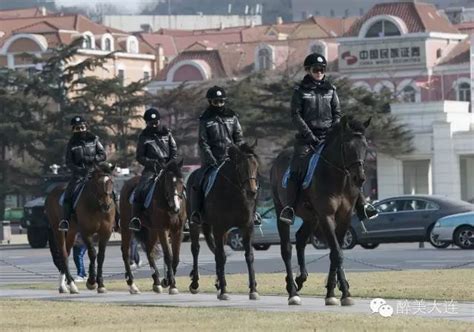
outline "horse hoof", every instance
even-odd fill
[[[163,280],[162,278],[161,285],[163,288],[167,288],[169,285],[168,281],[165,277]]]
[[[136,294],[140,294],[140,292],[138,288],[135,284],[133,284],[129,286],[129,290],[130,294],[134,295]]]
[[[260,298],[259,294],[257,293],[259,292],[252,292],[250,293],[249,294],[249,299],[252,300],[259,300]]]
[[[341,298],[341,305],[344,306],[350,306],[355,304],[355,301],[350,297],[344,297],[346,298]]]
[[[79,294],[79,291],[77,287],[74,282],[71,282],[70,286],[69,284],[69,290],[70,294]]]
[[[329,298],[325,298],[325,305],[329,306],[333,306],[341,304],[340,303],[340,302],[337,298],[333,297],[327,297]]]
[[[296,295],[296,296],[291,297],[288,301],[288,305],[301,305],[302,303],[301,299],[300,297]]]
[[[153,285],[153,291],[156,293],[161,294],[163,291],[163,287],[160,285]]]
[[[95,283],[92,284],[87,281],[86,284],[87,289],[91,290],[95,290],[97,288],[97,284]]]
[[[68,288],[65,286],[60,286],[58,289],[59,293],[61,294],[68,293]]]
[[[197,288],[193,288],[190,284],[189,289],[190,293],[193,294],[198,294],[200,292],[199,287]]]
[[[217,297],[219,300],[225,300],[223,301],[230,300],[230,296],[226,293],[221,293],[223,294],[218,294]]]
[[[176,288],[170,288],[169,291],[169,295],[178,295],[179,293],[178,289]]]
[[[99,287],[98,286],[97,291],[99,294],[103,294],[107,293],[107,291],[105,287]]]

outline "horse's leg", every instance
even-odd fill
[[[255,278],[255,273],[253,264],[254,262],[254,254],[252,245],[253,241],[254,224],[252,223],[242,232],[243,236],[243,244],[245,252],[245,257],[248,269],[249,279],[249,300],[259,300],[259,295],[256,288],[257,284]]]
[[[229,300],[230,298],[227,292],[226,288],[225,271],[226,255],[224,249],[224,234],[215,234],[218,232],[214,231],[214,236],[216,248],[215,249],[216,274],[217,276],[217,286],[219,293],[216,297],[220,300]]]
[[[330,251],[330,265],[326,288],[327,288],[327,292],[325,300],[325,305],[339,305],[339,300],[335,296],[334,290],[336,286],[337,282],[336,276],[342,257],[342,250],[339,244],[335,231],[335,222],[333,216],[327,216],[321,219],[321,225],[325,234]]]
[[[287,224],[278,220],[277,221],[277,225],[280,238],[280,243],[281,255],[285,265],[286,271],[286,289],[289,295],[288,305],[301,305],[301,299],[298,294],[297,290],[297,286],[294,280],[291,262],[292,252],[292,246],[290,238],[290,226]],[[282,209],[281,207],[276,207],[276,215],[279,216]]]
[[[105,257],[106,247],[110,238],[112,230],[111,228],[109,232],[109,230],[102,232],[99,233],[99,240],[98,247],[99,247],[97,259],[97,281],[98,287],[97,289],[98,293],[106,293],[106,289],[104,285],[103,274],[103,265]]]
[[[86,282],[86,286],[89,290],[93,290],[97,288],[96,279],[96,264],[97,252],[94,246],[93,242],[92,235],[87,235],[86,237],[84,233],[83,238],[83,240],[87,248],[89,260],[89,274],[88,278]]]
[[[162,293],[163,289],[160,280],[160,276],[158,268],[156,264],[155,250],[155,246],[158,240],[158,235],[156,230],[149,230],[147,234],[147,238],[145,244],[145,249],[148,261],[150,266],[154,272],[152,273],[153,283],[152,290],[156,293]]]
[[[68,231],[64,241],[63,254],[65,265],[64,264],[65,270],[65,277],[69,287],[69,291],[71,294],[75,294],[79,293],[77,286],[75,284],[74,279],[70,271],[69,266],[69,258],[71,250],[75,241],[75,239],[77,232],[75,229],[70,229],[70,231]]]
[[[139,294],[140,291],[134,282],[134,277],[130,266],[129,253],[131,237],[131,233],[127,228],[125,231],[125,226],[122,226],[121,229],[122,233],[121,234],[121,247],[122,257],[124,264],[126,272],[125,273],[125,277],[128,287],[129,285],[129,290],[130,294]]]
[[[182,227],[179,227],[181,228],[171,230],[170,239],[171,239],[172,255],[172,268],[173,280],[173,284],[170,284],[170,288],[173,289],[173,288],[177,290],[176,284],[175,281],[175,277],[177,272],[177,268],[179,264],[180,254],[180,250],[182,238]]]
[[[298,264],[300,268],[300,273],[295,279],[297,286],[298,291],[302,289],[304,283],[307,279],[308,274],[306,269],[305,260],[305,249],[309,238],[311,234],[312,226],[312,222],[309,220],[305,220],[300,228],[296,233],[296,247]]]
[[[200,226],[195,224],[191,224],[190,228],[191,250],[193,257],[193,268],[190,274],[191,279],[191,283],[189,287],[189,291],[193,294],[199,293],[199,279],[198,260],[200,249],[199,237],[200,235]]]
[[[65,234],[62,232],[58,232],[57,227],[50,230],[52,234],[55,241],[53,245],[56,246],[53,251],[52,243],[50,240],[50,248],[52,255],[54,250],[53,261],[58,268],[60,273],[59,278],[58,289],[59,293],[66,293],[69,291],[66,282],[66,263],[68,258],[66,253],[65,244]]]
[[[343,265],[343,253],[342,246],[346,232],[347,232],[347,227],[341,226],[344,225],[350,225],[350,220],[351,216],[349,214],[346,218],[347,222],[345,223],[338,223],[336,227],[336,235],[340,249],[339,266],[337,270],[337,275],[338,287],[342,294],[341,299],[341,305],[346,306],[353,305],[354,301],[351,297],[349,290],[349,284],[345,276]]]
[[[171,250],[168,239],[168,231],[166,231],[161,229],[157,231],[161,243],[166,270],[166,278],[162,281],[162,285],[166,287],[170,285],[169,294],[174,295],[179,293],[176,287],[175,280],[173,272],[172,263],[172,257]]]

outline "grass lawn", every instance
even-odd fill
[[[393,331],[472,331],[473,325],[463,322],[412,317],[399,317],[384,318],[379,315],[360,315],[336,313],[304,313],[260,312],[236,309],[206,308],[180,308],[137,306],[126,306],[103,304],[93,304],[65,302],[20,300],[0,300],[0,325],[2,331],[24,331],[28,330],[67,331],[151,331],[270,331]]]
[[[407,299],[430,299],[468,301],[474,301],[474,286],[473,269],[455,269],[451,270],[419,270],[372,272],[368,273],[362,272],[351,272],[346,274],[350,284],[350,289],[353,297],[373,298],[377,297]],[[258,273],[256,277],[258,285],[258,290],[261,295],[286,295],[284,279],[285,275],[281,273],[270,274]],[[314,296],[325,296],[325,284],[326,274],[318,273],[311,273],[300,294]],[[247,274],[227,275],[228,292],[233,293],[248,293]],[[214,283],[215,276],[201,276],[200,283],[200,292],[215,292]],[[56,289],[57,285],[56,280],[49,283],[43,283],[24,285],[9,285],[4,287],[13,288]],[[129,290],[124,280],[109,281],[105,279],[105,285],[108,290],[124,291]],[[152,281],[151,277],[143,279],[136,279],[137,286],[143,291],[151,291]],[[191,280],[187,277],[177,277],[177,288],[182,292],[187,292]],[[80,289],[85,289],[85,284],[78,284]]]

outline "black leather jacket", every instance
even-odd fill
[[[74,176],[85,176],[94,170],[95,164],[106,160],[106,154],[104,148],[97,137],[89,132],[85,132],[83,138],[78,134],[73,134],[72,138],[68,142],[66,154],[66,163],[68,167],[72,172]]]
[[[210,105],[207,110],[200,116],[199,133],[199,145],[202,163],[205,165],[214,165],[222,162],[227,156],[228,147],[232,144],[239,145],[243,143],[243,136],[241,127],[237,115],[232,110],[228,109],[218,112]]]
[[[147,126],[140,134],[136,152],[136,160],[145,167],[144,172],[159,172],[164,165],[171,160],[177,158],[177,145],[171,133],[167,128],[163,127],[155,129]]]
[[[300,84],[296,86],[291,102],[291,113],[293,122],[299,132],[296,136],[297,142],[307,144],[311,143],[316,139],[323,140],[327,132],[335,123],[339,122],[341,115],[339,100],[335,87],[326,80],[316,81],[310,76],[306,75]]]

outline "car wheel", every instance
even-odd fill
[[[429,230],[428,239],[431,245],[436,248],[441,249],[447,248],[450,244],[450,242],[440,241],[435,238],[433,232],[433,225]]]
[[[342,248],[343,249],[349,250],[353,248],[357,243],[356,235],[354,230],[351,226],[347,231],[346,233],[343,241]]]
[[[325,242],[324,242],[320,240],[315,236],[313,236],[311,240],[311,242],[314,248],[317,249],[327,249],[328,247]]]
[[[374,249],[378,247],[380,245],[377,243],[361,243],[360,246],[366,249]]]
[[[46,229],[38,228],[34,228],[28,227],[27,230],[27,236],[28,242],[32,248],[42,248],[46,247],[48,240],[48,230]]]
[[[269,244],[254,244],[253,246],[255,250],[260,250],[262,251],[267,250],[269,249],[271,245]]]
[[[467,226],[461,226],[455,230],[453,238],[456,245],[463,249],[474,249],[474,228],[466,225]]]
[[[241,251],[244,249],[243,246],[243,238],[239,230],[235,229],[229,233],[227,240],[227,243],[231,248],[232,249],[236,251]]]

